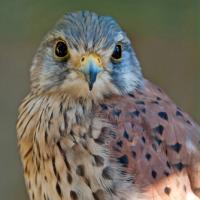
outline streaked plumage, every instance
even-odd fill
[[[54,29],[47,34],[40,46],[33,61],[31,69],[31,91],[20,106],[17,127],[19,148],[24,168],[24,173],[30,200],[134,200],[138,199],[155,200],[195,200],[200,198],[200,129],[198,125],[166,96],[163,91],[143,78],[139,63],[131,46],[130,41],[124,32],[112,18],[99,16],[91,12],[85,11],[65,15],[57,24]],[[54,56],[56,47],[58,55]]]

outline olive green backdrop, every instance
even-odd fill
[[[64,13],[73,11],[86,9],[95,11],[100,14],[114,16],[128,33],[132,40],[146,77],[162,87],[171,97],[174,101],[192,115],[200,123],[200,58],[199,54],[200,50],[200,0],[110,0],[102,0],[98,1],[94,0],[39,0],[16,0],[4,1],[0,0],[0,103],[0,200],[28,200],[24,186],[22,169],[17,150],[15,130],[15,125],[17,113],[17,108],[22,98],[27,94],[29,86],[29,69],[33,55],[36,49],[44,35]]]

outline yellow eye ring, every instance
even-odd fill
[[[122,44],[120,43],[118,43],[115,47],[113,52],[111,58],[113,62],[119,62],[121,60],[122,56]]]
[[[69,56],[69,52],[67,44],[64,40],[58,39],[60,40],[56,41],[54,48],[54,58],[55,56],[56,60],[61,61],[65,61],[67,60]]]

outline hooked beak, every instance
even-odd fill
[[[95,54],[90,54],[86,56],[83,56],[81,59],[81,66],[80,70],[84,73],[85,76],[87,81],[88,81],[89,89],[91,91],[96,80],[98,73],[102,71],[103,70],[102,65],[102,64],[101,60],[99,56]]]

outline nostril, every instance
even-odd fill
[[[84,62],[85,61],[85,57],[84,55],[81,59],[81,62]]]
[[[97,60],[100,65],[101,63],[101,59],[99,57]]]

